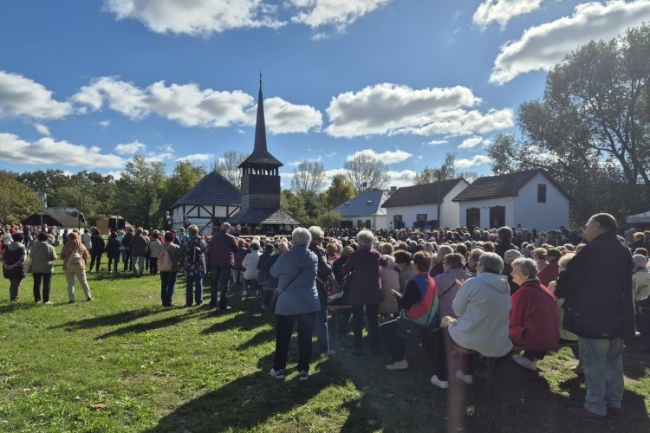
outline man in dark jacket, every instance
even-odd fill
[[[132,243],[134,234],[133,235],[133,231],[130,227],[122,239],[121,244],[125,248],[124,263],[124,272],[133,270],[133,262],[131,254]]]
[[[208,255],[208,259],[211,270],[211,294],[210,307],[224,310],[228,310],[227,299],[227,294],[231,272],[235,262],[234,255],[238,250],[236,238],[230,234],[231,226],[228,222],[224,222],[221,226],[221,230],[217,235],[213,236],[209,244]],[[217,294],[220,293],[219,300],[217,304]]]
[[[607,416],[616,416],[620,414],[624,387],[624,379],[622,357],[623,339],[634,335],[634,311],[632,295],[632,258],[629,249],[616,238],[617,226],[615,217],[602,213],[591,216],[586,226],[585,237],[588,243],[568,264],[567,268],[560,273],[555,293],[558,298],[565,298],[565,328],[579,335],[579,355],[585,371],[586,393],[586,401],[583,407],[568,408],[567,413],[573,417],[592,420],[603,420]],[[596,311],[596,319],[584,330],[568,327],[567,316],[571,317],[571,310],[578,308],[585,312]],[[611,329],[595,329],[609,322],[613,322]],[[600,338],[594,338],[594,332],[598,333]]]

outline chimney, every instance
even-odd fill
[[[396,186],[392,186],[390,187],[389,196],[393,194],[397,189],[397,187]]]

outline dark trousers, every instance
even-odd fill
[[[96,264],[96,272],[98,272],[100,268],[100,264],[102,255],[102,253],[92,253],[91,251],[91,258],[90,265],[88,271],[92,272],[93,269]]]
[[[123,268],[126,273],[127,269],[128,271],[132,271],[133,269],[133,258],[130,250],[126,250],[125,255],[124,264]]]
[[[448,381],[449,373],[449,366],[453,364],[451,357],[452,356],[451,352],[452,344],[450,334],[444,329],[442,328],[433,334],[433,370],[435,375],[442,381]]]
[[[161,284],[161,297],[162,305],[166,307],[172,306],[172,301],[175,290],[175,286],[177,277],[177,272],[160,272]]]
[[[311,360],[312,348],[312,328],[315,313],[306,313],[304,314],[292,315],[288,316],[276,315],[276,347],[274,365],[273,369],[277,371],[286,368],[289,347],[295,321],[298,321],[298,363],[297,367],[298,371],[309,371],[309,365]]]
[[[34,284],[33,286],[33,290],[35,302],[40,302],[42,298],[42,302],[49,302],[52,274],[50,273],[33,273],[33,280]],[[41,282],[43,286],[42,297],[41,296]]]
[[[384,323],[379,327],[380,333],[390,357],[393,362],[404,360],[405,345],[404,341],[397,336],[396,333],[398,325],[398,318]]]
[[[113,272],[117,272],[117,267],[119,260],[119,256],[116,258],[111,258],[109,255],[108,260],[108,271],[111,272],[111,267]]]
[[[370,304],[365,306],[366,310],[368,332],[371,350],[375,351],[379,351],[379,341],[378,308],[378,304]],[[354,342],[354,346],[355,350],[361,350],[362,346],[363,316],[364,305],[352,305]]]
[[[156,257],[150,257],[149,260],[149,264],[150,274],[155,275],[157,274],[158,270],[157,261],[158,263],[158,258]]]
[[[229,287],[229,282],[232,268],[228,267],[223,268],[211,267],[211,295],[210,306],[221,309],[226,309],[228,304],[227,301],[227,295]],[[219,299],[217,302],[217,298],[220,293]]]

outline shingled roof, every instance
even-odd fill
[[[201,179],[197,184],[178,200],[174,203],[172,207],[184,205],[219,205],[223,206],[234,205],[239,205],[241,202],[241,196],[239,191],[226,179],[216,171],[212,171]]]
[[[406,206],[428,204],[439,204],[438,195],[440,194],[441,201],[456,186],[464,179],[453,179],[449,180],[444,180],[440,182],[436,182],[399,188],[385,201],[382,207],[386,208],[391,207]]]
[[[520,189],[524,186],[538,174],[542,174],[561,192],[568,198],[570,198],[563,189],[542,169],[533,169],[504,175],[478,178],[473,183],[454,198],[452,200],[456,202],[467,201],[484,200],[496,198],[517,196]]]
[[[281,167],[283,164],[268,152],[267,146],[265,124],[262,88],[262,82],[260,76],[260,83],[257,106],[257,114],[254,147],[253,153],[243,162],[239,166],[239,168],[251,165],[264,165],[277,167]]]
[[[85,223],[80,224],[76,216],[80,213],[77,209],[71,208],[50,207],[43,210],[43,216],[42,220],[43,224],[47,224],[48,226],[71,227],[76,227],[80,226],[85,227]],[[21,221],[24,225],[41,225],[41,213],[35,213]]]
[[[386,215],[386,211],[381,206],[388,198],[387,192],[382,190],[376,190],[363,192],[346,202],[333,209],[332,212],[338,213],[344,217],[349,217],[373,215]]]
[[[232,224],[244,224],[267,225],[299,225],[300,223],[280,209],[268,208],[249,208],[240,211],[228,220]]]

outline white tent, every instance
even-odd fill
[[[626,223],[630,224],[639,223],[650,223],[650,210],[636,215],[631,215],[626,218]]]

